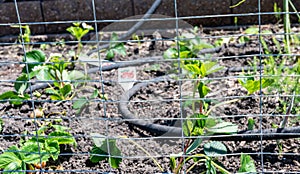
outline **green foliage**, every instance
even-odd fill
[[[111,60],[116,56],[114,55],[120,54],[118,55],[126,56],[127,52],[126,54],[126,48],[124,47],[124,43],[118,41],[119,39],[117,34],[116,33],[112,33],[111,39],[110,41],[110,45],[108,49],[106,51],[106,59]]]
[[[72,24],[75,26],[68,27],[67,30],[69,32],[80,42],[83,36],[84,36],[90,31],[95,29],[92,26],[88,25],[85,23],[76,22]]]
[[[204,152],[206,155],[211,157],[221,155],[227,154],[227,150],[226,146],[222,143],[218,141],[211,141],[207,143],[204,146]]]
[[[254,173],[258,172],[256,170],[255,164],[253,160],[250,155],[242,154],[241,155],[241,166],[238,172],[249,172]]]
[[[50,94],[50,98],[53,100],[67,100],[71,99],[74,95],[74,89],[79,83],[72,84],[71,81],[81,80],[85,79],[85,75],[81,72],[76,70],[70,70],[72,71],[67,70],[67,66],[71,63],[65,62],[60,56],[62,55],[55,55],[49,58],[49,62],[46,62],[46,56],[42,51],[38,50],[34,50],[26,53],[24,57],[23,61],[28,64],[28,69],[25,67],[23,68],[22,73],[16,80],[14,87],[16,91],[8,91],[0,95],[0,100],[9,100],[13,104],[18,105],[22,104],[23,100],[29,99],[29,95],[24,93],[28,87],[28,80],[35,78],[40,81],[53,81],[54,86],[55,87],[51,86],[44,91],[48,94]]]
[[[81,51],[83,46],[82,43],[82,37],[86,35],[86,34],[94,29],[93,27],[85,23],[77,22],[73,23],[73,26],[68,27],[66,30],[71,33],[72,36],[75,37],[78,42],[77,49],[77,51],[74,55],[74,60],[78,60],[77,59]]]
[[[85,107],[92,101],[90,100],[96,99],[98,97],[104,100],[108,100],[108,96],[105,94],[100,94],[99,90],[98,89],[94,89],[93,93],[89,96],[79,97],[73,104],[73,109],[77,110],[76,111],[76,114],[80,114]]]
[[[42,162],[48,162],[50,158],[55,161],[57,160],[60,153],[60,145],[65,144],[71,144],[76,145],[75,138],[67,131],[69,128],[63,126],[57,125],[53,125],[50,123],[47,125],[45,125],[38,129],[37,133],[32,131],[33,136],[29,139],[24,141],[20,144],[20,148],[15,145],[7,149],[4,153],[0,155],[0,167],[3,171],[8,173],[12,171],[16,173],[26,173],[20,170],[33,169],[34,164],[39,164]]]
[[[198,92],[200,98],[199,100],[200,108],[199,113],[195,113],[195,101],[187,101],[192,104],[193,114],[187,117],[183,124],[183,132],[185,136],[200,136],[224,133],[229,134],[236,133],[238,129],[237,125],[210,117],[203,112],[203,108],[208,108],[208,103],[205,98],[207,94],[211,91],[203,79],[213,73],[220,71],[223,67],[218,65],[217,62],[209,61],[210,55],[208,54],[204,55],[197,55],[202,50],[208,48],[214,48],[214,46],[204,41],[194,34],[197,32],[194,29],[193,34],[184,34],[177,39],[177,44],[179,49],[175,46],[166,50],[163,56],[166,59],[171,59],[180,58],[181,68],[185,70],[186,74],[189,78],[194,79],[193,98],[194,100],[196,91]],[[174,173],[178,173],[183,164],[183,159],[181,155],[184,154],[189,155],[198,148],[202,142],[202,138],[198,138],[194,139],[187,139],[183,154],[171,155],[170,158],[171,167]],[[197,154],[185,160],[193,159],[195,164],[202,162],[206,163],[207,173],[216,173],[216,168],[226,174],[226,170],[214,163],[212,158],[203,154]],[[211,144],[205,144],[205,150],[208,154],[219,153],[227,151],[225,146],[219,142],[210,142]],[[192,58],[204,58],[204,60],[190,59]],[[177,165],[177,158],[180,158]],[[208,146],[212,146],[209,151]],[[189,170],[195,166],[193,164]],[[219,44],[224,43],[221,40]]]
[[[19,26],[21,25],[11,25],[11,27],[16,28],[20,28],[20,26],[22,30],[23,29],[22,35],[21,32],[18,38],[18,39],[20,43],[24,42],[23,43],[27,45],[25,45],[28,51],[29,49],[30,51],[30,47],[31,39],[30,41],[31,31],[29,25]]]
[[[248,130],[253,130],[254,128],[255,122],[253,118],[249,118],[248,121],[247,126],[248,124]]]
[[[3,102],[1,103],[8,101],[11,103],[9,104],[19,105],[23,103],[25,101],[31,98],[30,97],[28,94],[26,94],[22,95],[17,93],[18,92],[12,91],[8,91],[3,93],[0,95],[0,102]]]
[[[274,2],[273,9],[273,11],[277,13],[281,13],[282,11],[283,10],[279,7],[278,6],[276,2]],[[279,21],[281,20],[281,15],[279,14],[275,14],[276,19]]]
[[[216,163],[217,159],[216,157],[222,155],[227,154],[227,149],[225,145],[221,142],[216,141],[212,141],[207,143],[204,146],[204,153],[206,154],[199,154],[191,155],[189,153],[193,151],[187,151],[185,155],[189,155],[186,159],[184,160],[186,161],[193,160],[194,164],[185,172],[189,173],[197,163],[204,163],[206,167],[206,173],[216,174],[218,169],[221,173],[224,173],[229,174],[229,173],[225,168],[221,166]],[[170,157],[171,169],[175,172],[173,173],[178,173],[179,169],[182,167],[182,163],[178,164],[178,167],[176,164],[176,158],[182,157],[182,153],[179,154],[171,154]],[[195,142],[198,141],[197,144],[198,144],[202,143],[196,139]]]
[[[90,158],[91,162],[96,163],[100,162],[98,161],[106,160],[108,161],[111,167],[115,169],[119,167],[119,166],[122,161],[122,155],[120,149],[117,147],[115,139],[109,139],[102,135],[97,133],[91,133],[92,138],[94,143],[94,145],[91,151],[91,155]]]
[[[246,74],[245,76],[247,77],[238,79],[238,82],[248,91],[248,95],[253,94],[255,92],[259,91],[259,90],[267,87],[272,85],[274,82],[274,80],[269,78],[264,78],[256,80],[255,80],[253,76],[249,75]]]
[[[176,38],[174,39],[178,40],[179,49],[178,51],[175,44],[173,48],[171,48],[167,49],[164,53],[163,56],[165,59],[180,58],[185,59],[190,58],[194,58],[198,57],[198,53],[203,49],[209,48],[213,48],[214,46],[204,41],[199,37],[189,33],[186,33],[184,34],[178,38]],[[191,60],[187,60],[186,59],[185,64],[189,62]]]

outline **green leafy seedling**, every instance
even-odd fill
[[[248,130],[253,130],[254,128],[255,122],[253,118],[249,118],[248,121],[247,126],[248,124]]]
[[[20,27],[25,31],[21,34],[20,34],[18,39],[21,44],[23,42],[25,44],[27,51],[31,50],[30,44],[31,42],[30,38],[31,36],[31,31],[29,25],[19,26],[21,25],[11,25],[11,27],[16,28],[20,28]]]
[[[67,31],[71,33],[71,35],[75,37],[77,40],[78,41],[77,52],[75,60],[77,60],[78,56],[80,53],[83,45],[82,44],[82,37],[86,35],[89,32],[95,29],[91,26],[85,23],[76,22],[72,24],[74,25],[72,26],[67,28]]]
[[[109,139],[102,135],[97,133],[93,133],[91,134],[94,144],[94,145],[91,151],[91,155],[90,158],[91,162],[96,163],[97,163],[100,161],[104,160],[108,161],[111,167],[115,169],[119,167],[119,166],[122,161],[122,155],[120,149],[117,147],[115,139]]]
[[[73,104],[73,109],[77,110],[76,111],[76,114],[80,114],[83,110],[91,101],[92,100],[97,98],[98,97],[102,99],[103,100],[108,100],[108,98],[107,94],[100,94],[99,90],[98,89],[94,89],[92,94],[90,96],[82,97],[78,98]]]
[[[249,173],[247,172],[251,173],[255,173],[257,172],[256,169],[254,161],[251,157],[250,155],[244,154],[242,152],[241,157],[241,165],[239,170],[237,171],[240,173],[246,172]]]
[[[46,55],[42,51],[38,50],[34,50],[26,53],[23,60],[28,66],[23,68],[22,73],[16,80],[14,86],[15,90],[5,92],[0,95],[0,102],[4,102],[8,101],[13,104],[20,105],[31,97],[27,94],[25,92],[28,87],[28,80],[35,78],[40,81],[53,81],[53,85],[46,89],[45,90],[46,93],[50,94],[50,98],[53,100],[68,100],[73,98],[75,94],[74,90],[77,85],[79,85],[79,82],[71,83],[72,81],[76,81],[86,79],[85,75],[81,72],[76,70],[68,71],[67,67],[70,63],[66,62],[58,55],[51,57],[46,61]]]
[[[213,141],[206,143],[204,146],[204,153],[206,154],[197,154],[188,156],[185,160],[186,162],[190,160],[192,160],[194,164],[192,166],[187,169],[186,173],[189,173],[196,165],[200,163],[204,163],[206,167],[206,171],[204,173],[212,174],[216,174],[218,169],[221,173],[229,174],[229,172],[223,167],[216,163],[216,157],[222,155],[227,154],[227,150],[226,146],[222,143],[217,141]],[[175,172],[173,173],[178,173],[183,164],[182,163],[176,164],[176,158],[178,158],[183,155],[181,154],[172,154],[170,155],[170,159],[171,169]],[[186,153],[189,154],[191,153]]]
[[[255,92],[259,91],[259,90],[267,87],[271,85],[275,81],[272,79],[268,78],[264,78],[256,80],[255,80],[253,76],[249,75],[244,75],[247,77],[238,79],[238,82],[248,91],[248,95],[253,94]]]
[[[126,48],[124,47],[124,43],[118,41],[119,39],[117,34],[116,33],[112,33],[111,39],[110,41],[110,45],[108,49],[106,51],[106,58],[107,60],[111,60],[116,56],[114,55],[120,54],[118,55],[126,56],[127,52],[126,54]]]

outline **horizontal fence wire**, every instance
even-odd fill
[[[183,2],[176,0],[171,1],[170,10],[175,10],[172,16],[157,17],[161,5],[166,0],[156,0],[147,12],[138,18],[130,19],[102,19],[97,13],[96,0],[91,1],[91,9],[93,19],[88,20],[24,21],[20,11],[20,1],[14,0],[17,22],[0,22],[0,28],[15,26],[21,35],[0,37],[0,172],[54,173],[220,173],[250,172],[255,173],[297,173],[300,169],[300,157],[298,149],[300,133],[299,119],[300,91],[298,85],[300,77],[299,50],[300,31],[299,23],[290,24],[285,17],[294,18],[300,13],[295,11],[291,1],[285,1],[289,4],[290,10],[283,6],[280,11],[267,11],[260,6],[266,1],[258,0],[256,12],[246,13],[212,14],[182,16],[178,10]],[[229,17],[231,21],[245,17],[256,19],[257,23],[242,25],[237,21],[234,26],[225,26],[211,27],[205,25],[196,27],[188,23],[194,21],[224,19]],[[33,28],[39,25],[48,26],[58,26],[62,24],[67,25],[65,33],[40,35],[26,34],[25,26]],[[261,22],[265,16],[279,16],[277,24]],[[84,37],[77,38],[67,31],[67,27],[75,26],[73,30]],[[140,22],[150,28],[129,28]],[[108,30],[103,31],[102,24],[107,24]],[[160,23],[152,28],[151,22]],[[82,31],[89,26],[94,30]],[[172,23],[171,27],[165,28],[168,22]],[[185,27],[181,27],[181,22],[187,23]],[[243,2],[239,8],[246,8]]]

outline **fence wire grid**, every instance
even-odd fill
[[[47,8],[57,9],[57,14],[68,14],[67,8],[62,8],[57,4],[69,5],[75,3],[70,1],[38,1],[43,10],[40,16],[28,21],[22,6],[35,1],[0,1],[0,13],[7,14],[3,7],[7,4],[14,8],[15,21],[7,22],[0,21],[0,28],[5,35],[0,36],[0,150],[0,173],[236,173],[240,172],[253,173],[300,173],[299,143],[300,129],[299,125],[300,101],[299,93],[300,65],[299,2],[290,0],[276,1],[259,0],[225,1],[189,1],[173,0],[133,1],[116,1],[106,2],[98,0],[76,1],[80,5],[77,9],[89,7],[87,11],[80,11],[78,18],[50,20]],[[124,17],[113,16],[114,11],[124,11]],[[126,3],[130,5],[132,16],[128,15]],[[40,26],[48,33],[39,33]],[[111,6],[111,11],[104,11]]]

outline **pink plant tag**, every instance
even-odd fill
[[[133,85],[136,80],[136,68],[134,67],[127,67],[123,68],[119,68],[118,71],[118,81],[119,83],[125,91],[126,91],[133,87]]]

